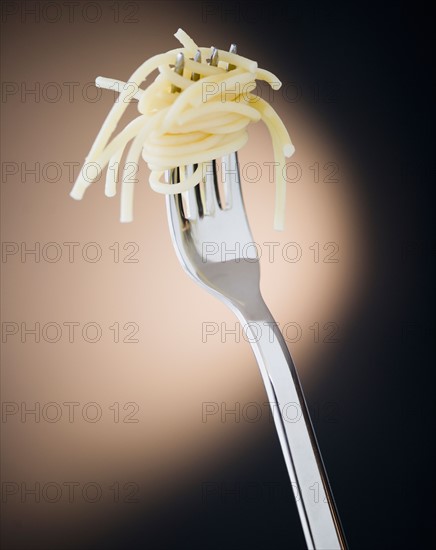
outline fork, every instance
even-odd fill
[[[223,192],[219,190],[217,160],[207,163],[203,180],[193,188],[180,194],[166,194],[166,206],[171,238],[178,258],[183,268],[196,283],[223,302],[235,313],[245,330],[258,364],[270,405],[285,461],[294,492],[299,515],[308,549],[319,550],[347,550],[347,544],[315,435],[297,372],[283,337],[260,293],[260,264],[245,210],[240,182],[238,156],[236,152],[221,158]],[[171,184],[179,181],[182,169],[189,176],[196,166],[182,166],[166,172],[167,183]],[[179,53],[176,60],[175,71],[183,75],[184,55]],[[297,418],[290,420],[283,414],[284,408],[290,406],[297,410]],[[212,48],[209,64],[218,65],[218,50]],[[195,81],[199,76],[194,74],[190,77]],[[232,45],[230,51],[236,52],[236,46]]]

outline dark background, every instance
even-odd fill
[[[341,380],[331,376],[326,394],[341,394],[341,423],[314,422],[323,455],[335,458],[326,463],[350,547],[356,550],[383,549],[428,549],[434,544],[434,433],[432,425],[434,386],[434,349],[431,337],[434,325],[433,131],[431,37],[434,28],[429,10],[421,3],[329,3],[296,2],[240,3],[222,2],[219,23],[248,34],[257,33],[260,19],[266,48],[275,62],[270,68],[278,74],[285,65],[303,86],[318,83],[326,99],[313,104],[313,113],[332,127],[363,177],[360,199],[367,221],[368,240],[371,244],[371,286],[333,361],[341,371]],[[171,549],[180,547],[220,549],[305,548],[295,507],[285,489],[289,482],[273,426],[258,445],[219,470],[208,472],[209,478],[224,485],[203,504],[198,497],[198,483],[182,488],[176,497],[169,495],[165,517],[158,516],[155,523],[144,525],[141,517],[133,518],[113,541],[113,549],[130,544],[134,547]],[[280,492],[269,498],[265,483],[275,483]],[[238,488],[234,494],[223,489],[231,478]],[[316,390],[308,390],[308,399],[317,402]],[[244,490],[252,484],[253,494],[244,494]]]
[[[434,433],[432,419],[434,396],[434,349],[431,337],[434,325],[433,137],[431,34],[435,32],[429,9],[422,3],[253,2],[180,2],[188,14],[190,10],[213,10],[213,23],[227,36],[249,36],[263,41],[267,68],[277,74],[291,74],[304,90],[318,90],[318,100],[310,102],[311,115],[328,128],[359,174],[359,204],[366,223],[366,235],[370,256],[365,267],[369,281],[339,345],[326,357],[317,357],[319,369],[329,370],[322,387],[302,382],[312,410],[327,395],[340,405],[331,418],[331,410],[314,415],[314,423],[350,548],[355,550],[402,549],[426,549],[434,546]],[[215,549],[306,548],[285,466],[273,424],[260,430],[258,438],[212,465],[202,464],[159,498],[153,510],[136,505],[115,523],[103,523],[88,533],[86,548],[110,550],[129,548],[159,550],[188,549]],[[43,548],[51,533],[41,532],[38,540],[29,537],[27,548]],[[149,11],[167,8],[154,3],[150,3]]]

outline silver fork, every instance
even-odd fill
[[[246,215],[241,189],[237,153],[232,153],[221,160],[222,179],[224,183],[224,197],[219,194],[216,160],[208,164],[204,179],[193,189],[180,195],[165,195],[170,232],[176,253],[183,268],[195,282],[229,306],[243,326],[257,360],[273,415],[282,450],[294,492],[298,511],[308,548],[316,550],[344,550],[347,545],[295,366],[281,333],[260,293],[260,269],[259,260]],[[167,171],[167,183],[179,182],[180,170],[185,169],[188,175],[195,167],[189,166]],[[282,414],[285,408],[292,407],[298,415],[290,420]],[[181,74],[183,70],[183,54],[178,54],[175,71]],[[213,48],[210,63],[218,64],[218,51]],[[232,45],[231,51],[236,51],[236,47]]]

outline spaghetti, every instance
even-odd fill
[[[105,121],[88,155],[70,194],[75,199],[81,199],[89,186],[100,177],[106,167],[105,195],[110,197],[116,194],[121,159],[127,145],[131,141],[121,180],[121,222],[130,222],[133,218],[133,201],[135,178],[141,153],[150,170],[149,184],[155,192],[166,194],[180,193],[197,185],[207,172],[206,163],[239,150],[248,141],[247,127],[249,123],[263,120],[271,135],[276,166],[276,198],[274,222],[275,229],[284,229],[286,183],[282,175],[286,157],[290,157],[295,151],[285,126],[273,108],[261,98],[251,93],[259,80],[265,81],[276,91],[282,84],[271,72],[258,68],[256,62],[234,53],[220,50],[217,66],[200,61],[210,54],[210,48],[199,48],[181,28],[174,34],[183,47],[154,56],[143,63],[132,75],[127,83],[114,79],[98,77],[95,84],[100,88],[117,89],[120,94]],[[166,170],[193,164],[198,165],[192,174],[173,184],[163,183],[162,178]],[[127,106],[133,99],[137,100],[139,115],[111,140],[112,135]],[[176,56],[181,52],[185,58],[182,74],[175,72]],[[156,68],[159,72],[154,82],[145,89],[139,87]]]

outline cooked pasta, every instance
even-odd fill
[[[106,168],[105,195],[114,197],[120,176],[120,162],[127,145],[131,142],[126,158],[121,183],[121,222],[130,222],[133,218],[133,198],[139,159],[142,155],[150,170],[149,184],[155,192],[166,194],[180,193],[197,185],[207,172],[207,163],[236,151],[245,145],[248,138],[247,129],[248,123],[263,120],[270,132],[277,169],[275,173],[276,197],[274,227],[282,230],[284,226],[286,183],[283,177],[285,159],[295,152],[285,126],[273,108],[265,101],[252,93],[258,80],[266,81],[273,89],[280,89],[281,83],[271,72],[258,68],[257,63],[235,53],[219,50],[216,66],[205,61],[211,53],[210,48],[198,47],[184,31],[180,29],[174,34],[183,47],[157,55],[147,60],[132,74],[127,83],[110,78],[98,77],[95,84],[100,88],[115,89],[120,94],[101,128],[70,194],[74,199],[81,199],[88,186],[101,177],[102,171]],[[128,105],[133,99],[138,101],[139,116],[129,123],[111,140],[112,135]],[[191,174],[172,184],[162,181],[165,171],[181,166],[198,165]],[[174,70],[176,58],[181,52],[185,59],[181,74]],[[146,89],[140,87],[151,73],[157,69],[160,73]]]

